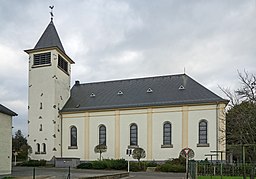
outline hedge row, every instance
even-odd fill
[[[135,161],[130,162],[130,171],[136,172],[139,171],[144,171],[148,168],[146,167],[156,167],[157,172],[158,171],[165,172],[185,172],[185,163],[179,159],[175,159],[173,160],[169,160],[164,163],[160,164],[158,164],[154,161],[148,162],[142,161],[144,162],[133,162]],[[126,160],[122,159],[115,160],[111,159],[106,159],[99,161],[95,161],[83,163],[82,163],[76,167],[82,169],[106,169],[123,170],[127,170],[127,168],[128,164]]]
[[[44,160],[28,160],[30,161],[26,161],[21,163],[17,163],[17,166],[22,166],[35,167],[42,166],[46,166],[46,161]]]

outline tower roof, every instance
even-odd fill
[[[52,20],[51,20],[49,24],[42,35],[37,43],[34,48],[34,50],[37,49],[39,49],[51,47],[58,47],[61,51],[65,53],[65,51],[62,44],[57,32],[57,31]]]

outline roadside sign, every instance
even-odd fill
[[[183,148],[180,153],[180,157],[181,156],[185,158],[189,157],[187,158],[192,159],[194,156],[194,151],[190,148]]]

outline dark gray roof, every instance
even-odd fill
[[[2,113],[12,116],[17,116],[17,114],[4,106],[1,104],[0,105],[0,113]]]
[[[47,27],[37,43],[34,48],[34,49],[38,49],[50,47],[57,47],[65,53],[64,49],[61,42],[56,29],[52,20]]]
[[[173,105],[204,103],[212,103],[223,102],[227,103],[227,101],[218,96],[191,78],[185,74],[178,75],[173,75],[142,78],[122,80],[82,84],[76,83],[71,90],[71,95],[61,112],[90,110],[107,109],[119,108],[140,107],[154,106]]]

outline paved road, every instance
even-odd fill
[[[125,178],[136,179],[167,179],[165,178],[174,179],[182,179],[184,178],[184,174],[176,173],[171,173],[151,172],[130,172],[130,176]],[[62,179],[67,178],[68,174],[68,168],[52,168],[36,167],[35,172],[37,177],[35,178],[39,179],[48,178]],[[71,179],[75,179],[81,177],[87,177],[103,175],[118,173],[122,173],[126,171],[108,170],[94,170],[74,169],[72,167],[71,172]],[[11,176],[24,179],[28,178],[32,178],[33,174],[33,167],[13,167],[12,174]],[[3,177],[4,176],[0,176],[0,179]]]

